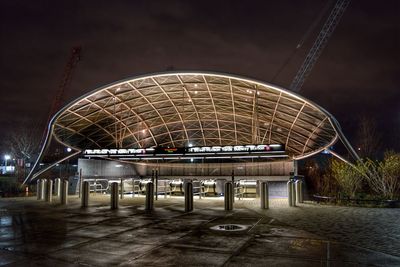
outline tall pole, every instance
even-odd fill
[[[80,169],[79,172],[79,189],[78,187],[79,191],[79,198],[81,197],[82,187],[82,169]]]

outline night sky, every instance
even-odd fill
[[[51,104],[55,96],[72,46],[81,45],[83,50],[82,59],[75,70],[71,84],[64,97],[64,103],[98,87],[123,78],[170,69],[179,70],[199,70],[232,73],[288,87],[305,57],[328,14],[324,14],[323,19],[308,37],[302,47],[290,58],[297,45],[326,5],[325,1],[117,1],[34,1],[2,0],[0,4],[1,38],[0,86],[1,90],[0,115],[0,141],[18,124],[25,119],[40,123],[46,122]],[[346,134],[353,142],[359,117],[366,116],[376,119],[388,147],[395,143],[400,131],[400,1],[360,1],[352,1],[300,93],[325,108],[337,118]],[[290,57],[289,63],[278,76],[278,71]]]

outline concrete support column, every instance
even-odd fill
[[[41,196],[40,200],[45,200],[46,193],[46,189],[47,183],[46,179],[41,179]]]
[[[288,200],[289,207],[290,206],[296,206],[296,195],[295,184],[293,180],[292,179],[287,182]]]
[[[292,192],[291,190],[292,194],[292,206],[295,207],[296,205],[296,192],[295,183],[293,180],[291,185],[292,187]]]
[[[120,194],[120,198],[123,199],[124,197],[124,181],[121,177],[120,182],[120,192],[121,190]]]
[[[145,210],[147,211],[151,211],[153,210],[154,198],[154,184],[151,182],[150,182],[146,184],[146,191],[145,206]]]
[[[292,195],[292,182],[293,184],[292,180],[289,180],[287,183],[287,188],[288,202],[289,206],[293,206]]]
[[[61,180],[60,178],[56,178],[55,180],[54,189],[54,196],[59,197],[60,197],[61,184]]]
[[[297,180],[295,183],[296,195],[297,203],[303,203],[303,184],[302,180]]]
[[[41,188],[42,184],[41,179],[38,179],[37,181],[37,185],[36,190],[37,200],[41,200],[41,196],[42,190]]]
[[[60,201],[62,205],[66,205],[68,201],[68,180],[63,180],[61,184],[61,190]]]
[[[233,186],[232,182],[226,182],[225,184],[224,201],[225,210],[229,211],[233,209]]]
[[[261,181],[261,194],[260,198],[261,202],[261,209],[268,209],[269,207],[269,190],[268,183],[267,181],[263,181],[262,183]]]
[[[189,212],[193,210],[193,186],[192,182],[188,182],[186,183],[185,184],[184,192],[185,200],[185,212]]]
[[[45,201],[51,203],[52,201],[52,193],[53,193],[52,189],[53,185],[53,181],[50,179],[48,179],[46,185],[46,196]]]
[[[89,201],[89,183],[88,181],[84,181],[82,185],[81,200],[81,207],[86,208],[84,207],[88,207]]]
[[[118,204],[119,199],[118,194],[119,194],[118,189],[119,186],[117,182],[113,182],[111,185],[111,209],[118,209]]]

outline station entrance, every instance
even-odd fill
[[[146,191],[146,184],[150,182],[154,184],[154,192],[156,197],[184,196],[185,182],[193,182],[193,194],[201,198],[208,197],[212,198],[224,196],[225,192],[224,183],[233,182],[235,198],[242,199],[259,197],[260,182],[267,181],[269,185],[269,198],[284,198],[288,197],[287,188],[287,182],[296,174],[296,167],[294,161],[289,160],[281,161],[215,162],[189,162],[185,163],[161,162],[131,162],[106,159],[80,158],[77,164],[81,174],[74,176],[70,182],[70,192],[78,194],[83,181],[89,181],[89,189],[91,193],[107,194],[111,193],[111,184],[115,182],[119,184],[121,194],[127,197],[145,195]]]

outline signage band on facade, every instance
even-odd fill
[[[262,153],[281,152],[285,151],[283,144],[271,144],[269,145],[263,144],[261,145],[245,145],[223,146],[209,146],[187,147],[172,147],[174,148],[166,147],[145,148],[131,149],[88,149],[84,151],[84,155],[153,155],[176,154],[198,154],[211,153],[215,154],[222,153],[251,153],[258,152]]]

